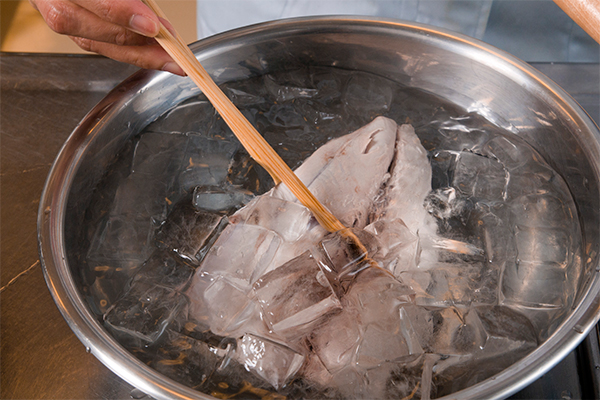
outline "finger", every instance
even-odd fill
[[[87,0],[72,0],[73,2],[97,15],[104,20],[134,31],[145,36],[153,37],[157,35],[160,27],[158,18],[153,11],[139,0],[97,0],[93,1]]]
[[[78,37],[70,37],[79,47],[85,50],[100,54],[115,60],[135,65],[141,68],[167,71],[182,76],[186,75],[176,63],[172,59],[158,44],[142,46],[120,46]]]
[[[47,0],[38,2],[38,9],[51,29],[58,33],[121,45],[143,45],[148,44],[148,38],[133,32],[121,26],[103,20],[95,14],[69,1],[61,0]]]

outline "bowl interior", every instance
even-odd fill
[[[600,224],[599,166],[600,152],[598,128],[571,98],[552,82],[515,58],[475,40],[424,26],[390,21],[339,18],[335,19],[317,18],[263,24],[234,31],[195,43],[191,48],[219,85],[287,71],[333,67],[342,71],[360,71],[395,82],[419,93],[431,93],[456,107],[478,116],[531,146],[559,176],[572,196],[577,230],[581,229],[581,242],[573,259],[575,267],[565,275],[573,289],[568,300],[568,312],[560,313],[541,335],[542,344],[526,358],[494,377],[455,394],[456,397],[504,397],[541,375],[576,345],[597,319],[600,282],[597,269],[599,248],[598,231]],[[157,397],[204,396],[150,369],[122,348],[104,329],[87,287],[95,278],[95,272],[81,268],[81,259],[89,252],[90,242],[83,233],[95,217],[89,207],[100,197],[95,191],[99,183],[115,178],[106,175],[134,137],[175,106],[201,94],[189,80],[162,73],[140,72],[123,83],[103,100],[86,118],[71,136],[56,162],[47,185],[40,210],[50,205],[54,213],[40,217],[42,255],[52,294],[64,304],[61,310],[77,334],[105,364],[131,383]],[[115,191],[109,184],[102,187]]]

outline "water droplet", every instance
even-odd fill
[[[148,397],[145,393],[138,389],[133,389],[130,393],[130,397],[134,399],[142,399]]]
[[[89,353],[87,354],[91,353],[91,348],[90,347],[86,347],[85,351],[87,352],[85,353]]]
[[[567,400],[571,400],[572,399],[572,395],[570,391],[566,390],[561,392],[561,399]]]
[[[51,210],[50,206],[49,206],[45,208],[44,213],[46,214],[50,214]]]
[[[573,328],[574,331],[578,333],[582,334],[584,333],[584,329],[579,325],[575,325]]]

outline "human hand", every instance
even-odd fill
[[[116,60],[132,64],[142,68],[168,71],[180,75],[186,75],[181,69],[153,38],[159,32],[159,18],[144,4],[139,0],[30,0],[30,2],[41,14],[48,26],[57,33],[67,35],[83,50],[94,52]]]

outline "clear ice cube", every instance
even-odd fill
[[[560,268],[566,268],[569,260],[569,252],[572,243],[568,233],[561,229],[549,228],[531,228],[524,226],[517,225],[515,231],[515,240],[517,244],[517,256],[519,261],[531,263],[553,263]]]
[[[238,142],[226,139],[222,137],[218,138],[213,138],[197,135],[190,135],[189,142],[182,160],[181,170],[178,181],[180,190],[187,192],[191,192],[195,186],[212,186],[221,185],[225,183],[228,176],[231,162],[233,156],[238,150],[240,146]]]
[[[347,84],[346,90],[342,96],[342,100],[350,112],[354,111],[361,114],[368,113],[372,115],[380,115],[389,110],[393,97],[393,89],[388,85],[382,84],[384,79],[376,76],[358,75],[353,75]]]
[[[502,163],[508,170],[513,171],[533,162],[535,155],[530,147],[517,143],[515,138],[510,139],[506,136],[495,136],[483,146],[483,152],[488,155],[498,160],[502,160]]]
[[[217,347],[212,346],[204,342],[168,329],[165,335],[165,339],[162,343],[159,350],[147,355],[148,359],[147,362],[149,366],[165,376],[191,387],[200,388],[207,384],[224,360],[223,350]],[[144,353],[138,351],[137,354],[141,354],[143,358],[146,358]]]
[[[189,139],[187,135],[150,132],[145,132],[140,138],[136,146],[131,170],[132,176],[139,180],[144,180],[151,184],[161,184],[165,186],[170,186],[180,169],[185,156],[185,152]]]
[[[418,339],[423,349],[427,352],[448,355],[465,355],[477,351],[485,345],[487,336],[477,313],[474,309],[463,309],[454,307],[444,308],[427,308],[408,306],[404,308]]]
[[[146,129],[153,132],[164,133],[177,133],[184,134],[190,132],[205,132],[207,127],[211,126],[216,118],[217,114],[213,106],[206,98],[200,99],[196,97],[183,102],[179,104],[167,112],[156,121],[149,125]]]
[[[323,239],[319,244],[320,249],[322,250],[325,257],[322,261],[321,264],[327,277],[340,297],[346,292],[354,279],[360,272],[374,265],[374,261],[370,258],[377,254],[379,247],[377,240],[372,234],[364,230],[350,229],[345,229],[330,234]]]
[[[234,281],[239,287],[249,288],[263,272],[270,263],[281,242],[281,238],[274,232],[257,225],[243,224],[229,224],[223,231],[207,254],[200,268],[202,273],[214,276],[226,276],[229,280]]]
[[[178,315],[188,303],[187,298],[181,293],[176,290],[143,281],[139,281],[132,284],[131,288],[114,304],[109,308],[104,316],[105,324],[109,330],[126,341],[131,341],[135,343],[153,343],[161,336],[167,327]]]
[[[159,285],[165,288],[171,288],[179,291],[184,289],[193,274],[194,270],[191,266],[174,257],[167,252],[158,250],[146,261],[136,273],[131,281],[134,286],[137,282],[144,282],[150,285],[155,284]]]
[[[360,322],[358,314],[352,310],[345,309],[327,318],[324,323],[320,324],[312,331],[308,337],[308,341],[313,351],[319,358],[326,369],[332,374],[354,363],[357,349],[361,339]]]
[[[398,318],[397,324],[392,324],[389,320],[384,322],[384,324],[372,323],[366,326],[362,335],[362,339],[358,348],[357,355],[357,364],[364,368],[371,368],[379,366],[388,361],[395,361],[411,355],[409,347],[401,333],[400,319]]]
[[[277,81],[273,76],[265,75],[263,80],[265,87],[274,100],[278,103],[281,103],[293,100],[299,98],[307,98],[314,96],[318,91],[312,88],[304,87],[303,82],[298,81],[294,82]]]
[[[113,217],[140,218],[148,219],[152,218],[157,221],[162,221],[166,216],[168,202],[167,199],[171,197],[174,185],[172,177],[162,178],[159,176],[154,177],[148,174],[132,173],[117,189],[109,215]]]
[[[537,347],[538,341],[536,330],[528,318],[514,310],[503,306],[495,306],[491,307],[478,307],[475,309],[486,333],[486,342],[482,351],[473,353],[476,358],[484,358],[494,356],[499,356],[511,359],[511,363],[517,360]]]
[[[498,160],[470,152],[461,152],[457,159],[454,172],[453,186],[465,194],[479,199],[494,200],[501,200],[506,198],[506,187],[509,175],[502,164]]]
[[[245,334],[242,338],[238,339],[234,358],[243,365],[246,369],[253,372],[268,382],[276,389],[282,388],[293,377],[303,364],[305,357],[284,345],[276,343],[270,340],[249,334]]]
[[[405,304],[412,304],[415,294],[413,290],[393,276],[388,271],[373,267],[364,271],[356,277],[347,293],[342,299],[342,305],[347,309],[354,309],[360,316],[360,320],[362,324],[367,324],[387,321],[391,321],[393,325],[398,322],[400,307]],[[392,329],[396,329],[395,325]]]
[[[206,317],[211,330],[215,333],[221,335],[231,336],[235,334],[241,326],[258,314],[258,309],[257,304],[248,297],[248,289],[243,287],[238,287],[235,283],[224,277],[219,276],[208,286],[204,292],[204,303],[208,310]]]
[[[342,398],[357,399],[362,399],[375,398],[369,389],[369,383],[365,371],[352,365],[350,365],[333,374],[331,383],[338,391]]]
[[[217,213],[196,210],[188,201],[184,201],[175,206],[168,218],[158,231],[155,236],[157,247],[171,250],[181,257],[195,265],[201,262],[207,252],[227,223],[227,218]]]
[[[469,354],[474,352],[481,348],[485,345],[487,337],[477,313],[472,310],[467,310],[455,308],[442,309],[434,312],[433,340],[432,347],[435,353],[442,354]]]
[[[559,264],[548,262],[535,262],[524,261],[520,262],[510,262],[505,266],[501,285],[501,289],[505,304],[512,304],[524,306],[529,308],[546,309],[559,309],[566,306],[571,293],[569,289],[572,284],[568,281],[567,271]]]
[[[340,303],[325,275],[310,252],[306,252],[259,278],[254,285],[254,295],[261,307],[264,318],[272,330],[276,333],[297,333],[302,329],[307,329],[326,314],[341,307]]]
[[[258,225],[276,232],[284,240],[290,242],[294,242],[300,238],[309,228],[311,224],[312,214],[307,208],[299,204],[283,200],[275,197],[267,196],[260,196],[251,203],[247,205],[247,207],[236,214],[236,218],[247,224]]]
[[[100,224],[92,240],[87,256],[88,263],[95,265],[109,265],[121,268],[125,270],[131,270],[137,267],[146,260],[152,251],[152,241],[155,225],[149,217],[134,218],[121,216],[109,216],[104,224]]]
[[[453,305],[454,301],[449,284],[447,272],[442,269],[426,270],[427,271],[412,270],[401,272],[399,276],[402,281],[413,289],[415,293],[415,304],[423,306],[447,307]]]
[[[380,245],[380,249],[374,259],[382,263],[383,267],[391,271],[394,275],[398,276],[401,271],[415,268],[419,265],[420,253],[421,249],[420,244],[419,237],[411,232],[405,224],[399,219],[392,221],[381,219],[365,227],[365,231],[372,233],[377,238]]]
[[[547,193],[531,193],[520,197],[511,202],[511,210],[518,225],[534,228],[559,229],[572,229],[573,223],[576,214],[573,204],[553,194]]]
[[[193,204],[196,209],[211,212],[230,212],[230,211],[241,207],[249,202],[254,196],[252,193],[245,189],[232,186],[226,186],[222,187],[216,186],[198,186],[194,189],[193,196]]]

